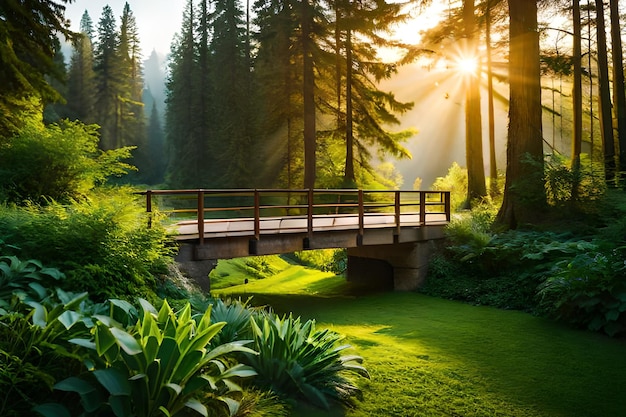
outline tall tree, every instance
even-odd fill
[[[128,3],[126,1],[121,18],[117,50],[123,75],[119,100],[118,127],[118,143],[116,147],[131,146],[137,147],[133,153],[133,163],[138,169],[137,177],[142,183],[149,176],[150,166],[146,125],[146,118],[144,110],[143,97],[144,84],[140,45],[139,32],[135,17]]]
[[[613,86],[614,108],[615,117],[617,122],[617,128],[619,155],[619,168],[621,184],[621,188],[626,188],[626,98],[624,74],[624,68],[622,44],[621,26],[618,0],[610,0],[611,42],[613,73]]]
[[[198,136],[197,126],[199,109],[196,104],[198,100],[198,91],[196,67],[196,49],[194,36],[195,14],[192,0],[188,0],[183,16],[183,20],[181,32],[175,39],[172,45],[169,66],[169,75],[167,83],[166,133],[169,161],[168,166],[168,182],[175,187],[202,187],[201,174],[201,166],[205,151],[201,140]]]
[[[70,113],[70,117],[81,120],[86,123],[93,123],[95,120],[94,111],[95,95],[95,78],[93,56],[93,23],[87,11],[85,11],[81,18],[80,27],[80,35],[73,44],[72,54],[70,60],[70,65],[68,77],[68,86],[67,105]]]
[[[493,83],[493,60],[491,28],[492,28],[492,6],[493,0],[487,0],[485,6],[485,39],[486,51],[487,71],[488,115],[488,130],[490,173],[490,195],[495,196],[498,192],[498,178],[495,142],[494,88]]]
[[[213,65],[221,71],[213,71],[212,83],[214,87],[215,140],[212,147],[221,158],[218,165],[223,168],[213,174],[217,177],[222,177],[222,183],[229,188],[250,186],[254,183],[255,177],[254,162],[256,153],[253,148],[253,115],[250,107],[255,101],[252,96],[251,83],[251,69],[249,65],[246,23],[244,19],[245,13],[238,0],[216,0],[212,21],[213,35],[210,47]]]
[[[105,150],[113,149],[119,147],[120,141],[120,125],[124,80],[123,68],[118,52],[118,37],[115,20],[111,7],[107,5],[103,9],[97,28],[98,38],[95,49],[94,64],[96,75],[96,96],[95,109],[96,121],[101,127],[100,147]]]
[[[537,0],[508,1],[510,21],[509,25],[510,49],[509,69],[510,89],[509,124],[507,140],[507,160],[506,177],[503,202],[496,218],[496,223],[507,228],[515,228],[520,224],[536,221],[537,211],[545,205],[545,191],[543,179],[543,153],[542,120],[539,55],[539,38],[537,18]]]
[[[336,1],[329,4],[336,9],[334,14],[336,19],[335,26],[334,46],[336,66],[335,82],[337,137],[344,137],[345,145],[344,186],[353,187],[363,183],[357,177],[357,167],[362,171],[371,171],[369,164],[371,157],[370,152],[375,149],[383,156],[389,154],[399,158],[409,158],[410,154],[400,143],[415,133],[410,130],[394,133],[387,130],[387,126],[400,124],[395,114],[401,114],[412,108],[413,103],[404,103],[397,101],[392,93],[380,91],[378,82],[395,74],[400,63],[384,63],[377,60],[377,47],[402,47],[401,43],[391,40],[386,36],[394,24],[402,22],[407,18],[407,14],[402,12],[402,4],[366,0],[364,1]],[[328,63],[322,67],[330,67],[333,62],[329,58]],[[342,89],[342,75],[344,78],[345,89]],[[341,105],[345,101],[345,110]]]
[[[596,23],[597,45],[598,81],[599,85],[598,98],[598,102],[600,114],[600,126],[602,134],[602,139],[604,159],[605,179],[608,186],[615,186],[615,147],[612,120],[612,115],[608,61],[606,31],[604,12],[604,4],[603,0],[596,0]]]
[[[302,89],[304,130],[303,129],[304,147],[304,188],[311,189],[315,188],[316,172],[316,117],[315,94],[315,73],[313,53],[315,43],[314,34],[315,18],[314,5],[310,4],[310,0],[302,0],[300,3],[301,10],[300,33],[300,46],[302,51],[303,63],[303,85]]]
[[[163,129],[162,128],[156,102],[153,101],[152,109],[150,115],[148,127],[148,139],[147,148],[149,165],[147,174],[145,176],[147,184],[159,184],[163,182],[167,163],[164,151],[165,146]]]
[[[463,0],[463,9],[464,37],[466,44],[466,56],[476,60],[477,69],[467,74],[465,78],[466,99],[465,103],[466,151],[466,161],[468,173],[467,208],[471,207],[472,200],[483,198],[486,194],[482,141],[482,122],[480,100],[480,69],[478,59],[478,51],[475,18],[475,9],[474,0]]]
[[[279,185],[289,188],[299,187],[303,182],[303,166],[302,162],[303,148],[302,134],[303,128],[303,108],[301,91],[302,79],[302,62],[300,51],[292,46],[297,44],[298,19],[293,11],[292,3],[287,0],[270,0],[265,2],[258,1],[255,5],[256,25],[258,29],[256,40],[258,50],[254,66],[255,81],[259,89],[258,116],[261,141],[264,145],[258,149],[264,161],[261,177],[269,185]]]
[[[573,39],[573,81],[572,92],[573,114],[572,158],[572,171],[578,172],[580,165],[580,157],[582,149],[582,127],[583,123],[582,86],[582,35],[581,12],[579,0],[573,0],[572,5]],[[577,185],[572,192],[576,193]]]
[[[23,125],[25,118],[23,112],[40,113],[42,104],[60,99],[59,95],[50,85],[46,76],[62,77],[54,60],[59,35],[71,39],[77,35],[70,30],[64,15],[65,5],[71,0],[35,0],[30,2],[16,1],[0,1],[0,75],[0,133],[0,137],[8,137]]]

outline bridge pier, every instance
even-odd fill
[[[418,289],[425,281],[428,268],[429,257],[433,250],[435,245],[433,241],[399,243],[394,245],[372,245],[347,248],[348,262],[347,281],[382,284],[397,291],[412,291]]]
[[[211,288],[210,283],[209,274],[217,265],[217,259],[199,259],[198,257],[196,245],[190,244],[179,244],[179,251],[175,257],[175,259],[182,274],[189,278],[193,279],[204,292],[209,292]]]

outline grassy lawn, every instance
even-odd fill
[[[626,341],[610,339],[604,336],[576,330],[525,313],[473,306],[412,293],[385,293],[375,294],[356,291],[340,277],[293,265],[276,276],[217,291],[224,296],[240,294],[245,297],[254,295],[254,304],[269,304],[279,313],[292,312],[305,318],[315,318],[319,327],[328,327],[347,336],[347,340],[363,358],[372,378],[358,381],[363,390],[363,398],[354,410],[330,412],[306,409],[297,410],[296,417],[327,416],[399,416],[523,416],[606,417],[626,415]]]

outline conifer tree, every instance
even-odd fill
[[[119,142],[121,146],[136,146],[137,148],[134,152],[134,163],[139,171],[138,178],[145,178],[144,172],[148,170],[150,163],[148,157],[146,124],[144,108],[142,101],[144,85],[141,62],[140,41],[135,17],[128,3],[125,3],[121,19],[119,39],[117,50],[124,75],[120,100]]]
[[[68,89],[67,100],[68,114],[71,119],[78,119],[88,124],[95,121],[94,109],[95,97],[95,75],[93,67],[93,24],[90,16],[86,9],[80,21],[80,35],[73,44],[72,54],[70,60],[70,65],[68,77]]]
[[[161,124],[157,106],[155,102],[153,101],[149,120],[147,137],[148,137],[147,146],[148,160],[149,164],[146,168],[146,172],[144,176],[145,180],[148,184],[158,184],[163,182],[166,168],[166,163],[164,151],[164,133]]]
[[[62,77],[54,60],[57,47],[58,36],[72,39],[75,35],[69,28],[64,16],[65,4],[69,0],[49,1],[36,0],[27,2],[17,1],[0,1],[0,75],[0,136],[7,137],[14,133],[23,125],[26,118],[25,113],[41,114],[41,105],[59,99],[59,95],[49,83],[45,76]]]
[[[169,74],[167,85],[166,133],[168,157],[168,184],[173,187],[209,187],[201,182],[202,166],[202,160],[205,152],[196,124],[199,110],[197,106],[199,87],[196,83],[196,49],[194,36],[195,14],[192,0],[188,0],[184,13],[181,33],[175,37],[172,47],[169,64]]]
[[[114,16],[111,7],[107,5],[103,9],[102,14],[97,26],[98,40],[96,44],[94,58],[94,67],[96,75],[95,113],[96,121],[101,127],[100,147],[104,150],[119,148],[122,142],[121,134],[124,76],[123,67],[117,50],[118,42],[118,35]]]
[[[213,145],[221,156],[217,166],[223,167],[224,183],[228,188],[250,186],[253,180],[252,157],[255,153],[252,148],[252,116],[250,106],[254,100],[249,89],[250,70],[246,50],[246,25],[240,3],[236,0],[216,0],[212,21],[213,35],[210,47],[212,58],[212,64],[220,71],[213,71],[214,99],[214,106],[216,116],[215,141]]]

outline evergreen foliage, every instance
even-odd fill
[[[34,1],[26,3],[18,1],[3,1],[0,6],[0,78],[0,138],[5,138],[13,134],[24,125],[23,112],[41,111],[41,105],[60,99],[59,93],[51,86],[46,76],[61,79],[63,74],[54,59],[56,53],[60,45],[57,36],[72,38],[76,35],[68,29],[64,14],[66,0],[59,1]]]
[[[401,103],[391,94],[379,90],[375,82],[394,74],[396,65],[379,63],[374,46],[365,42],[353,42],[348,48],[343,34],[351,24],[354,32],[380,46],[389,44],[379,33],[386,31],[391,24],[405,18],[399,11],[401,6],[374,3],[339,12],[337,16],[352,15],[341,22],[333,22],[334,3],[292,3],[288,1],[258,2],[254,4],[255,21],[250,21],[251,10],[244,10],[241,1],[219,1],[210,5],[205,1],[188,1],[183,18],[183,27],[172,48],[168,86],[167,135],[171,155],[168,182],[175,187],[219,187],[281,186],[294,187],[326,184],[341,185],[347,152],[354,152],[358,176],[350,186],[366,183],[366,177],[375,172],[371,164],[373,150],[397,157],[411,156],[400,144],[414,133],[410,130],[395,133],[387,131],[386,126],[400,123],[396,115],[411,109],[411,103]],[[346,60],[343,54],[349,48],[355,76],[350,79],[351,93],[344,89]],[[354,122],[354,146],[346,146],[345,121],[349,116]],[[354,104],[348,112],[344,104],[349,97]],[[327,166],[340,166],[340,170],[328,170]]]

